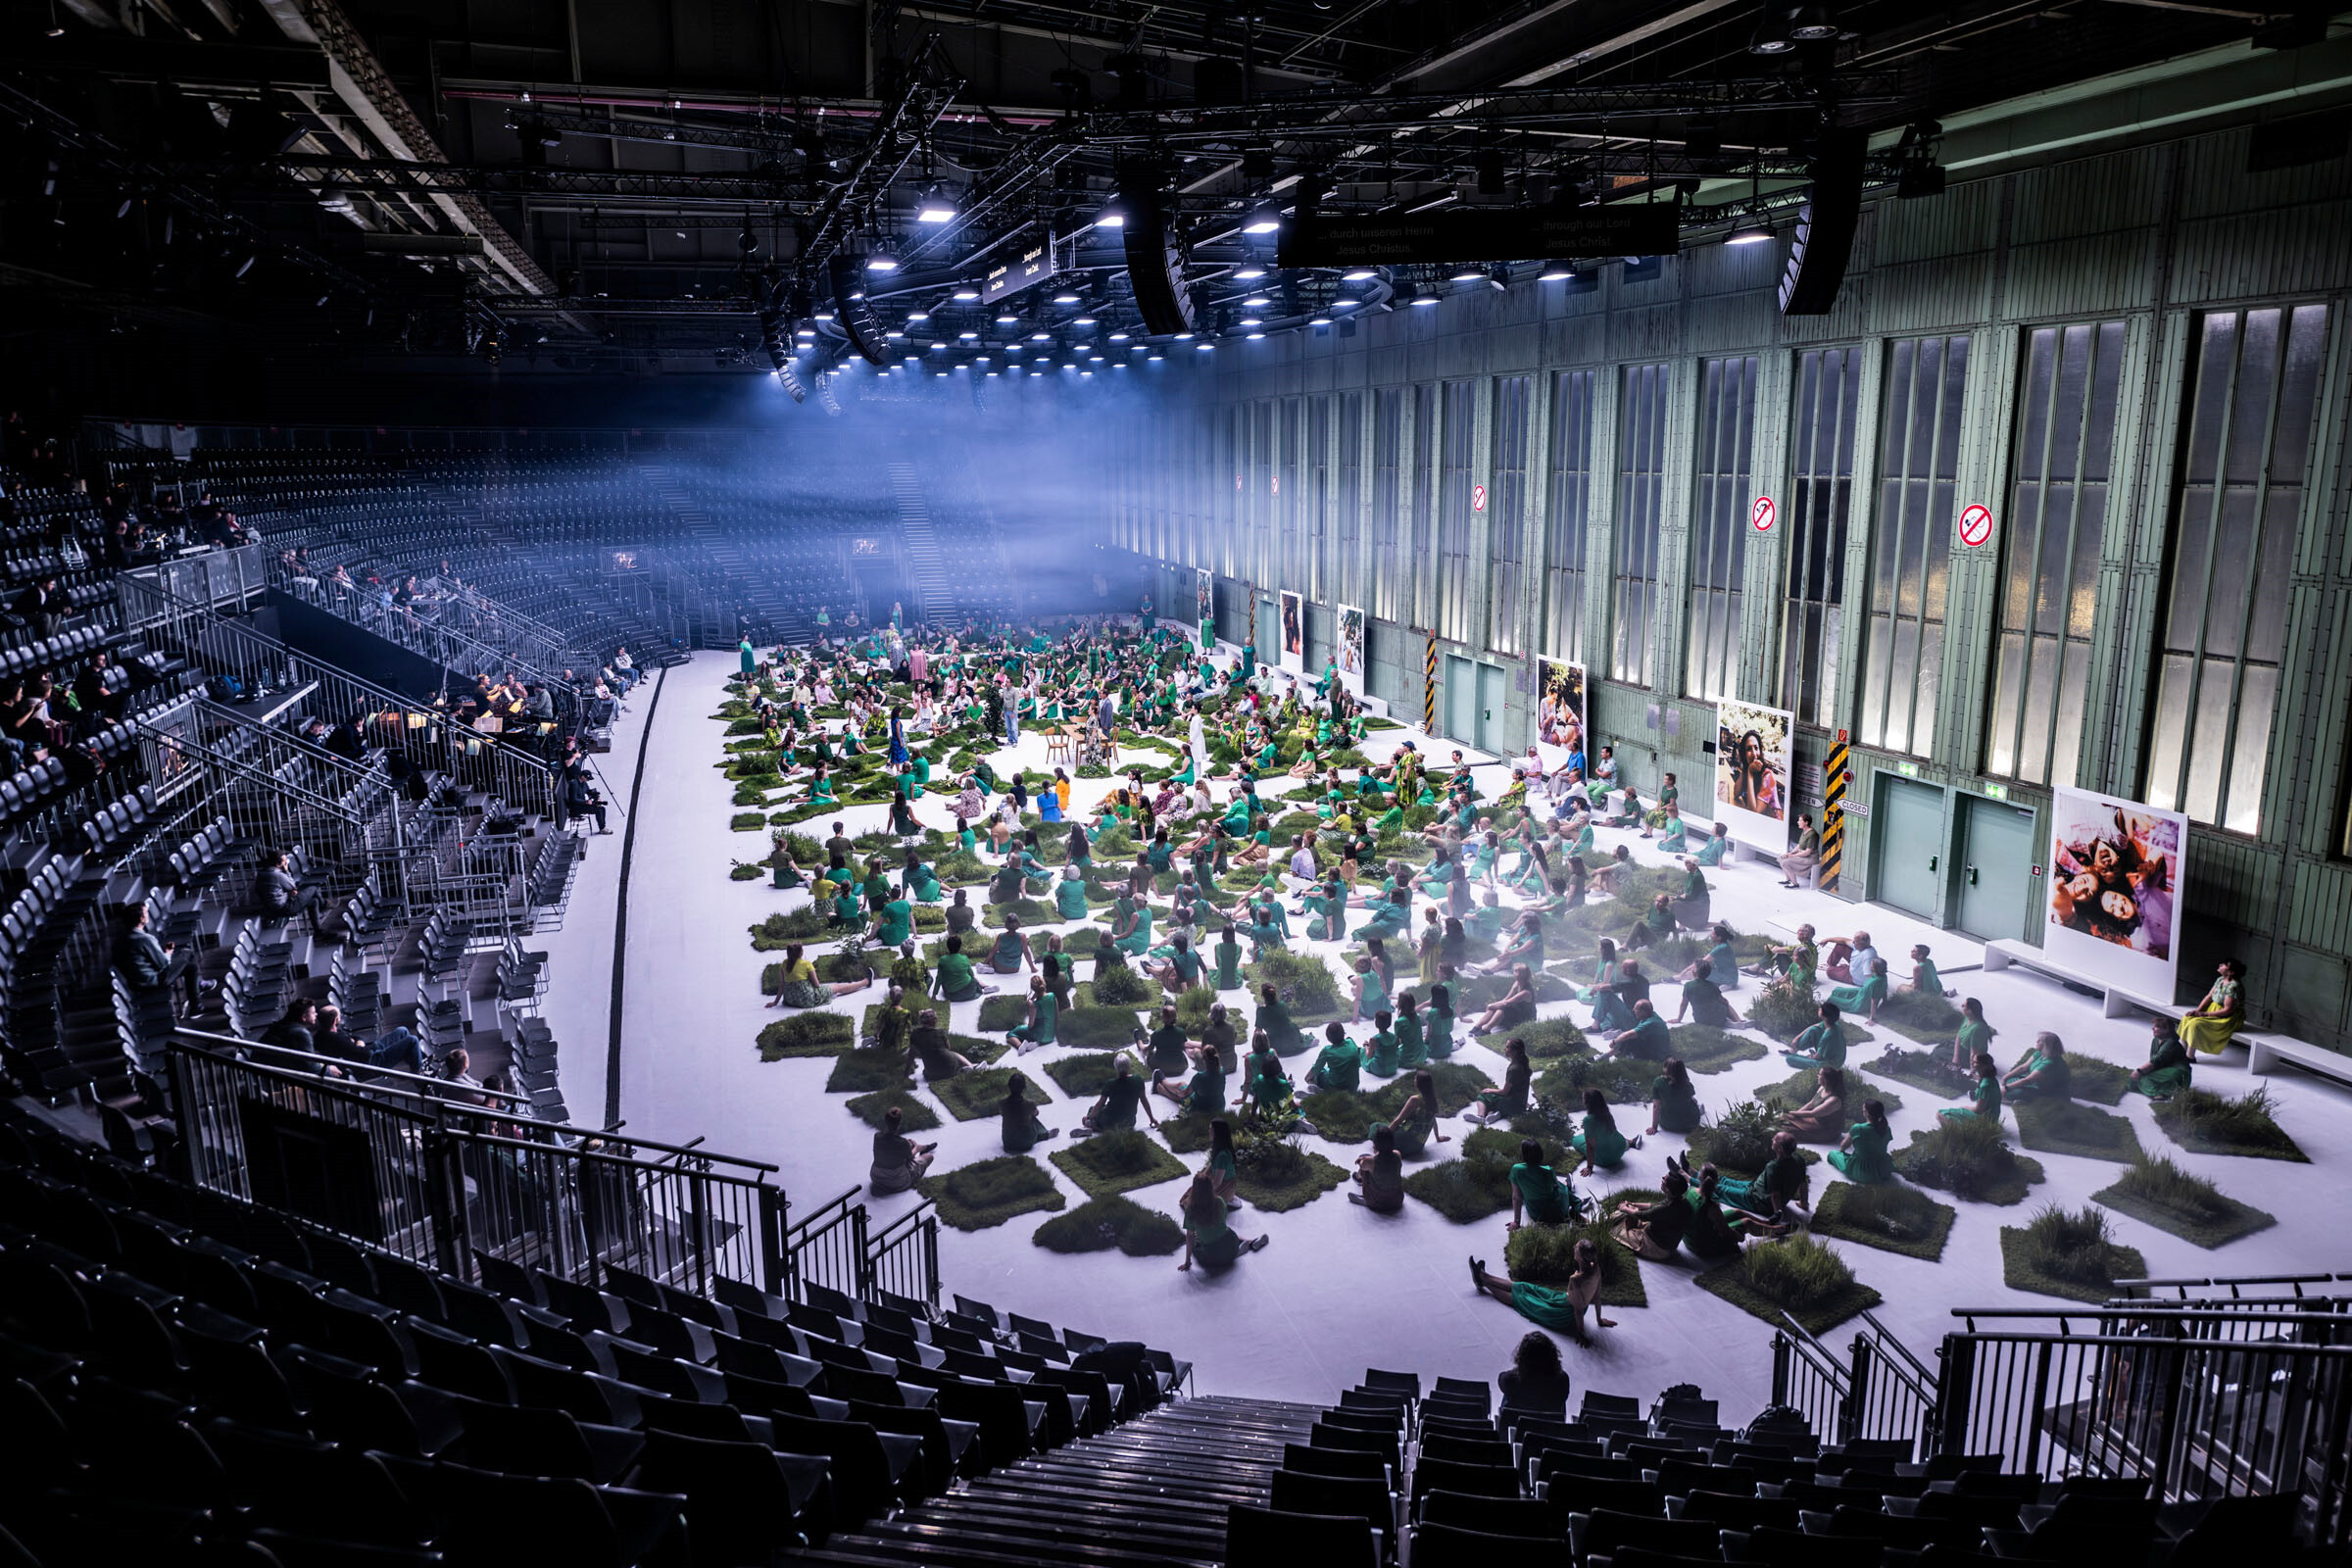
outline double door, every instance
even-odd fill
[[[1443,721],[1446,736],[1482,751],[1499,754],[1506,749],[1504,731],[1507,684],[1505,672],[1501,667],[1451,654],[1446,660]]]
[[[2034,877],[2039,839],[2034,812],[2028,808],[1889,773],[1880,773],[1873,810],[1871,899],[1936,924],[1946,924],[1979,939],[2023,939],[2034,902]]]

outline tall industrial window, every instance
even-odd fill
[[[1401,569],[1398,531],[1400,516],[1400,468],[1403,395],[1399,388],[1385,388],[1374,392],[1371,515],[1372,537],[1368,613],[1391,620],[1400,616],[1398,587]]]
[[[1432,581],[1433,573],[1414,569],[1421,557],[1434,549],[1433,504],[1436,491],[1432,473],[1438,400],[1436,386],[1424,382],[1412,388],[1413,412],[1410,448],[1411,460],[1405,478],[1410,498],[1410,532],[1398,562],[1399,570],[1410,575],[1400,592],[1409,619],[1427,626],[1435,612],[1424,603],[1425,585]]]
[[[1330,599],[1331,567],[1327,551],[1327,520],[1329,509],[1331,398],[1319,395],[1307,401],[1305,465],[1308,478],[1301,501],[1306,516],[1305,536],[1308,561],[1306,597],[1319,603]]]
[[[1495,653],[1520,653],[1520,590],[1525,552],[1527,472],[1531,380],[1525,376],[1508,376],[1497,379],[1494,413],[1492,514],[1493,570],[1490,583],[1488,644]]]
[[[1737,696],[1742,572],[1748,532],[1752,443],[1759,357],[1749,356],[1705,360],[1702,365],[1684,691],[1692,698],[1713,699]]]
[[[1274,561],[1271,583],[1304,592],[1309,590],[1305,529],[1308,492],[1304,470],[1306,401],[1290,398],[1281,405],[1279,467],[1279,493],[1272,513]]]
[[[2289,578],[2315,424],[2327,326],[2326,306],[2310,305],[2207,314],[2199,321],[2187,437],[2177,483],[2171,575],[2145,797],[2149,803],[2241,834],[2258,833],[2288,611]]]
[[[1360,604],[1362,471],[1362,393],[1350,392],[1340,396],[1338,417],[1336,554],[1330,581],[1330,597],[1342,602]]]
[[[1617,680],[1645,687],[1651,683],[1663,487],[1665,480],[1665,428],[1668,404],[1668,366],[1658,364],[1626,368],[1619,418],[1619,493],[1613,531],[1610,675]]]
[[[1940,678],[1959,430],[1969,341],[1965,336],[1898,340],[1889,345],[1880,445],[1879,503],[1872,532],[1867,638],[1859,730],[1861,743],[1923,756],[1932,752]]]
[[[1987,726],[1985,770],[2039,783],[2076,784],[2125,334],[2122,320],[2034,328],[2029,334],[2019,392],[1992,706]]]
[[[1436,564],[1437,627],[1443,637],[1466,640],[1472,635],[1471,612],[1472,463],[1476,383],[1466,380],[1444,382],[1440,443],[1441,458]]]
[[[1548,500],[1546,510],[1544,650],[1551,656],[1580,663],[1585,658],[1586,559],[1592,468],[1592,421],[1596,370],[1579,369],[1554,372],[1548,449]]]
[[[1216,523],[1217,557],[1215,564],[1222,575],[1237,577],[1244,575],[1238,560],[1244,547],[1240,539],[1248,516],[1247,476],[1251,467],[1248,435],[1254,418],[1253,408],[1236,405],[1228,410],[1223,431],[1224,458],[1217,478]]]
[[[1781,698],[1801,723],[1831,727],[1842,651],[1842,594],[1854,461],[1858,388],[1863,350],[1852,346],[1803,352],[1798,359],[1791,426],[1787,592],[1781,655]]]

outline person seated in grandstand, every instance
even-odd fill
[[[264,917],[273,921],[289,919],[307,910],[316,900],[316,890],[303,888],[287,868],[287,858],[283,850],[270,850],[264,857],[262,870],[257,874],[254,885],[255,905]]]
[[[134,1004],[169,999],[176,992],[191,1005],[196,998],[195,976],[190,955],[179,954],[176,944],[164,944],[149,930],[150,916],[146,903],[133,905],[114,948],[111,961],[132,993]]]
[[[405,1026],[396,1026],[371,1044],[341,1031],[341,1009],[330,1004],[318,1007],[313,1035],[313,1050],[319,1055],[365,1067],[390,1069],[415,1074],[423,1072],[422,1046],[417,1036]]]

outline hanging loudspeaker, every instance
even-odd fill
[[[1779,307],[1785,316],[1816,316],[1829,314],[1835,305],[1858,227],[1867,138],[1864,132],[1840,129],[1826,132],[1811,163],[1812,191],[1801,213],[1779,293]]]
[[[875,368],[884,368],[888,362],[885,357],[886,339],[866,300],[861,267],[854,257],[836,254],[829,263],[830,281],[836,308],[836,319],[860,357]]]
[[[1183,258],[1175,240],[1164,197],[1156,178],[1122,179],[1119,194],[1125,217],[1123,240],[1133,292],[1146,332],[1154,336],[1194,330],[1194,310],[1183,272]]]

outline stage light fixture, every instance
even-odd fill
[[[958,339],[962,341],[972,341],[977,339],[979,335],[976,330],[965,330],[958,333]]]
[[[1498,291],[1507,291],[1511,280],[1510,264],[1497,262],[1488,269],[1487,278],[1492,287]]]
[[[1334,301],[1332,307],[1334,311],[1351,310],[1359,307],[1362,302],[1357,300],[1342,298]]]
[[[1538,275],[1540,281],[1561,281],[1574,276],[1576,270],[1572,263],[1562,260],[1552,260],[1544,263]]]
[[[1114,330],[1108,336],[1108,340],[1114,342],[1124,342],[1129,340],[1130,334],[1123,330]]]
[[[1098,211],[1095,220],[1096,225],[1102,228],[1119,229],[1124,227],[1126,220],[1125,207],[1115,197]]]
[[[967,303],[980,299],[980,290],[968,284],[957,285],[953,294],[953,299],[958,302]]]
[[[1243,303],[1247,308],[1262,308],[1270,304],[1270,298],[1262,295],[1254,295],[1245,299]]]
[[[1349,269],[1342,274],[1344,281],[1356,282],[1368,280],[1376,275],[1374,270],[1368,267],[1357,266]]]
[[[949,222],[956,216],[957,208],[955,202],[943,194],[937,185],[928,187],[917,200],[915,217],[917,221],[928,224],[939,224]]]
[[[998,325],[1008,325],[1017,324],[1018,317],[1008,312],[998,314],[995,319]]]
[[[1727,236],[1725,243],[1729,245],[1741,246],[1767,242],[1774,236],[1769,226],[1751,219],[1743,221]]]
[[[1266,276],[1266,270],[1261,267],[1250,265],[1237,270],[1234,275],[1237,279],[1246,280],[1252,280]]]
[[[1052,333],[1041,330],[1030,334],[1030,342],[1050,342],[1052,338]]]
[[[1416,286],[1408,303],[1414,307],[1435,307],[1439,302],[1439,297],[1425,286]]]
[[[1820,4],[1798,5],[1791,14],[1788,30],[1789,37],[1797,41],[1812,42],[1825,41],[1838,38],[1840,29],[1831,17],[1827,6]]]
[[[908,313],[906,319],[909,323],[917,323],[927,321],[929,318],[929,312],[921,310],[916,310]]]
[[[1787,8],[1776,0],[1767,0],[1747,46],[1747,53],[1762,57],[1773,57],[1790,53],[1795,46],[1787,24]]]
[[[1332,318],[1328,313],[1317,313],[1309,319],[1309,325],[1316,327],[1326,327],[1332,324]]]
[[[1080,296],[1066,290],[1054,296],[1054,304],[1066,306],[1080,304]]]
[[[1260,204],[1249,213],[1242,226],[1243,234],[1255,236],[1273,233],[1279,230],[1282,220],[1278,210],[1269,204]]]
[[[1450,281],[1457,283],[1466,283],[1482,280],[1486,275],[1484,269],[1478,266],[1466,264],[1456,269],[1450,276]]]
[[[892,252],[886,249],[873,252],[866,259],[864,265],[866,270],[878,273],[887,273],[896,271],[900,266],[899,258]]]
[[[1245,328],[1262,326],[1262,319],[1255,317],[1244,317],[1238,323]]]
[[[1193,332],[1188,330],[1173,334],[1173,338],[1178,341],[1183,341],[1190,340],[1197,335]]]
[[[1073,318],[1072,324],[1079,326],[1090,326],[1097,323],[1097,318],[1090,315],[1083,315]]]

